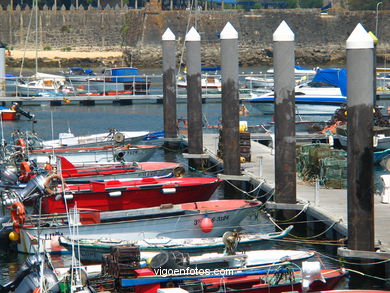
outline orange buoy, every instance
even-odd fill
[[[204,233],[208,233],[212,231],[213,227],[213,223],[211,219],[206,216],[206,217],[203,218],[200,223],[200,227]]]

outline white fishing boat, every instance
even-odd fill
[[[82,261],[100,263],[104,254],[108,254],[116,247],[135,246],[139,247],[141,251],[150,251],[154,252],[167,251],[179,251],[192,254],[197,254],[201,252],[221,250],[225,248],[226,239],[233,239],[233,245],[237,251],[241,251],[243,245],[265,243],[270,240],[280,239],[286,236],[292,230],[293,226],[289,226],[288,228],[279,232],[261,233],[248,233],[226,232],[223,237],[186,238],[176,239],[165,237],[160,237],[147,239],[143,239],[131,241],[126,241],[117,239],[103,238],[97,240],[87,239],[79,239],[75,240],[70,237],[60,237],[58,242],[70,252],[73,243],[79,247],[80,254],[79,259]]]
[[[48,164],[55,165],[57,161],[56,156],[61,156],[66,158],[70,163],[98,163],[121,162],[146,161],[150,159],[154,153],[159,147],[158,145],[127,145],[116,147],[112,145],[105,145],[107,146],[89,147],[56,148],[54,149],[37,149],[28,152],[28,160],[35,160],[39,165]]]
[[[118,131],[114,129],[110,129],[109,132],[99,133],[89,135],[81,136],[76,136],[69,130],[63,133],[59,133],[59,138],[54,140],[48,140],[44,141],[39,138],[33,133],[28,133],[21,135],[21,139],[24,140],[27,145],[33,148],[49,148],[74,147],[82,147],[99,146],[111,144],[132,144],[140,142],[144,137],[151,133],[148,131]]]
[[[232,254],[211,252],[213,253],[202,253],[201,255],[191,256],[188,257],[188,266],[198,266],[207,265],[208,268],[217,266],[219,267],[236,268],[261,266],[266,265],[272,265],[278,263],[300,261],[313,257],[316,254],[312,251],[292,250],[246,250],[248,251],[236,252]],[[156,252],[141,252],[141,256],[145,259],[150,259],[160,254]],[[165,255],[167,252],[163,252]]]
[[[253,213],[260,207],[261,203],[257,201],[241,200],[213,200],[211,201],[196,202],[172,205],[164,205],[157,207],[118,211],[70,213],[71,223],[77,226],[80,238],[99,239],[104,235],[110,238],[131,241],[149,238],[163,237],[176,238],[189,238],[220,237],[227,231],[238,228],[243,219]],[[59,236],[69,235],[68,219],[67,215],[51,214],[52,215],[37,217],[26,221],[26,225],[20,225],[19,230],[20,236],[18,244],[18,252],[30,253],[36,249],[38,234],[45,244],[41,248],[45,247],[49,251],[59,252],[66,250],[62,247],[57,245]],[[38,228],[38,221],[45,224]]]
[[[222,87],[220,76],[216,75],[203,75],[201,79],[201,86],[202,90],[215,90],[219,92],[221,91]],[[177,82],[177,86],[180,88],[187,88],[187,81],[185,77],[183,76],[179,76]]]
[[[17,85],[17,91],[18,95],[27,97],[32,96],[37,96],[42,95],[49,94],[53,95],[64,94],[68,92],[73,91],[73,87],[68,84],[63,76],[43,73],[37,73],[26,81],[18,80]]]

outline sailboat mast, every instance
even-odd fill
[[[35,64],[35,72],[37,75],[38,71],[38,30],[39,32],[38,27],[38,0],[35,0],[35,34],[35,49],[36,53]]]

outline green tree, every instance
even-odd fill
[[[376,10],[377,3],[381,2],[383,1],[375,0],[350,0],[349,3],[349,9],[352,10]]]
[[[300,0],[300,4],[301,8],[321,8],[323,5],[323,1],[321,0]]]

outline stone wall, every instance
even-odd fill
[[[126,61],[135,65],[139,63],[153,65],[159,64],[161,56],[161,34],[169,27],[178,38],[179,51],[187,29],[196,23],[198,31],[202,38],[203,57],[207,63],[218,63],[219,41],[219,34],[228,20],[239,31],[240,45],[240,59],[243,66],[270,62],[272,55],[272,34],[283,19],[286,21],[295,33],[296,38],[297,58],[321,63],[330,61],[341,62],[345,52],[345,41],[358,22],[362,23],[368,31],[375,32],[376,22],[376,11],[352,12],[341,10],[332,11],[327,15],[321,15],[319,10],[253,10],[249,12],[235,10],[215,11],[201,11],[197,12],[185,10],[175,11],[148,11],[144,9],[108,9],[99,10],[90,8],[85,10],[51,10],[45,7],[38,15],[38,31],[35,27],[35,14],[30,10],[0,11],[0,40],[13,48],[34,48],[36,32],[38,32],[38,43],[41,50],[47,49],[73,50],[77,49],[92,50],[100,50],[121,49],[126,50]],[[377,51],[383,58],[390,45],[390,14],[386,11],[379,11],[378,22],[378,34],[380,38]]]

